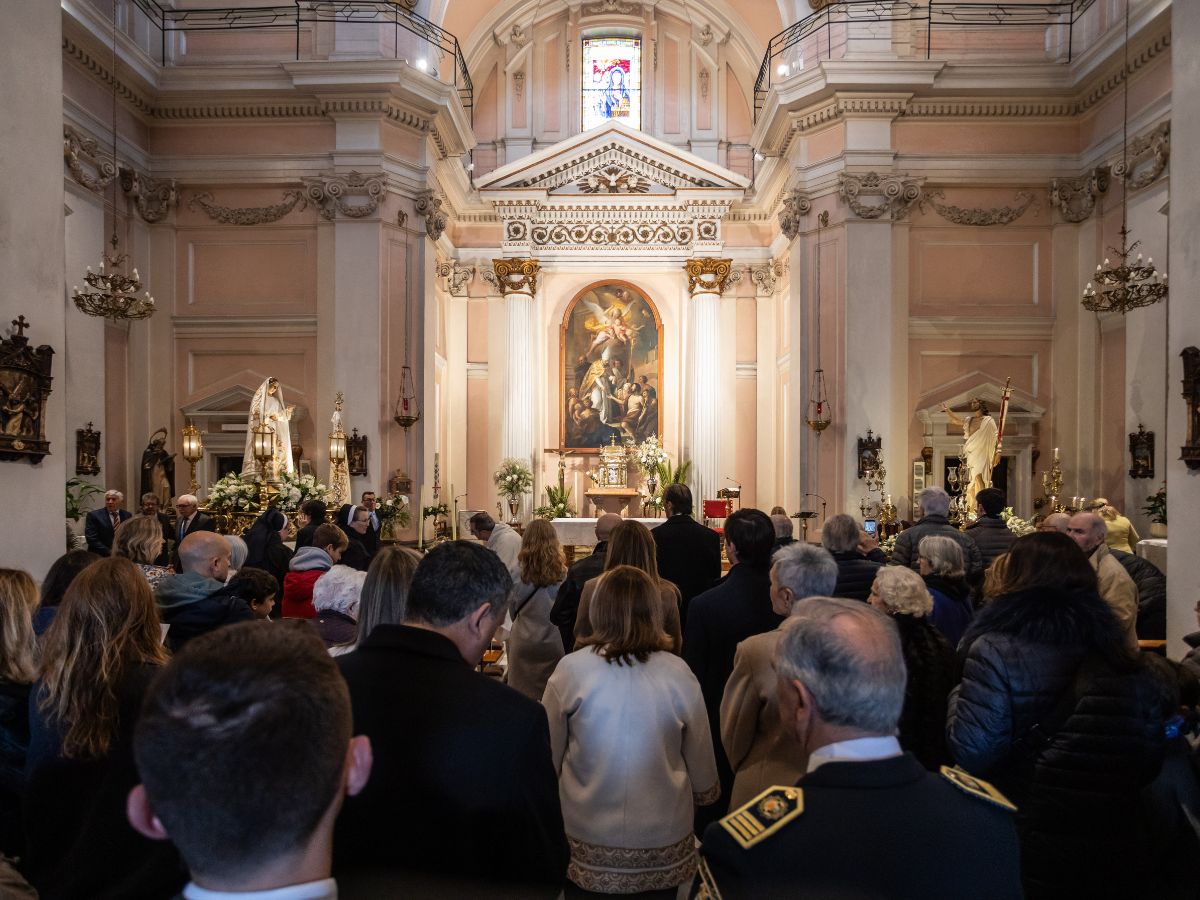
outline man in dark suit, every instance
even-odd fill
[[[774,611],[771,600],[770,567],[775,538],[773,525],[766,514],[756,509],[735,510],[725,521],[726,551],[731,564],[730,572],[719,584],[694,598],[684,632],[682,655],[699,682],[709,717],[723,797],[728,798],[734,776],[720,739],[720,707],[725,687],[733,668],[737,645],[749,637],[775,629],[785,618]],[[719,800],[714,809],[700,807],[698,822],[705,823],[721,812],[725,804]]]
[[[590,555],[570,566],[566,577],[557,592],[555,601],[550,613],[550,621],[559,628],[566,652],[571,652],[574,645],[574,629],[584,584],[589,580],[600,575],[604,567],[608,540],[616,526],[622,521],[620,514],[606,513],[598,518],[595,527],[595,533],[598,542]]]
[[[172,564],[177,572],[183,572],[182,562],[179,553],[179,547],[189,534],[202,531],[217,531],[212,517],[198,511],[199,502],[197,496],[190,494],[179,495],[175,502],[176,522],[169,537],[174,543],[174,551],[172,555]]]
[[[85,521],[85,534],[88,550],[102,556],[111,556],[114,533],[119,524],[131,518],[131,513],[120,508],[125,496],[121,491],[110,489],[104,494],[104,508],[88,512]]]
[[[681,593],[680,626],[686,629],[688,610],[692,599],[715,584],[721,575],[721,556],[720,539],[716,532],[692,519],[693,500],[690,489],[684,484],[670,484],[664,490],[663,498],[666,520],[652,530],[660,576],[676,585]]]
[[[512,581],[498,556],[473,541],[452,541],[435,547],[418,565],[410,589],[404,625],[378,625],[354,653],[337,658],[350,691],[355,732],[369,736],[374,751],[374,771],[366,789],[346,805],[336,828],[334,857],[339,879],[387,870],[389,891],[411,893],[417,889],[406,879],[476,879],[476,889],[497,883],[543,886],[552,897],[561,889],[569,857],[545,712],[541,705],[475,670],[508,608]]]
[[[793,735],[807,760],[807,774],[796,784],[770,788],[703,832],[700,897],[750,898],[817,897],[888,898],[892,900],[1016,900],[1022,896],[1014,807],[997,790],[957,769],[943,768],[941,776],[928,772],[911,754],[902,752],[895,734],[905,695],[906,675],[898,633],[892,620],[866,604],[846,599],[808,598],[794,610],[775,657],[782,725]]]

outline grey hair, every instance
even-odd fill
[[[962,549],[958,542],[952,538],[942,535],[931,535],[921,539],[918,550],[919,554],[927,560],[936,574],[951,577],[963,576],[965,572],[965,563]]]
[[[938,487],[927,487],[917,495],[917,501],[925,515],[947,515],[949,508],[950,499],[946,491]]]
[[[772,514],[770,518],[772,522],[776,539],[789,538],[793,536],[793,526],[789,517],[784,514]]]
[[[830,517],[823,525],[821,538],[823,547],[831,552],[854,552],[858,547],[860,535],[858,522],[852,516],[843,513]]]
[[[884,566],[877,571],[873,585],[874,592],[888,613],[898,613],[920,617],[928,616],[933,610],[933,598],[920,575],[906,566]]]
[[[155,503],[161,506],[158,496],[152,492],[142,493],[140,500],[143,504],[151,500],[155,501]]]
[[[114,489],[110,489],[105,492],[104,496],[106,499],[111,496],[116,497],[120,501],[124,501],[124,494],[120,490]]]
[[[828,724],[854,728],[878,735],[894,735],[903,706],[907,677],[898,631],[889,617],[861,601],[814,596],[798,606],[789,619],[774,659],[778,676],[787,682],[800,681],[812,696],[817,713]]]
[[[811,597],[831,594],[835,587],[838,575],[838,565],[828,550],[804,543],[794,543],[781,548],[774,554],[773,565],[776,583],[791,590],[794,596],[793,609],[798,601]]]
[[[248,546],[244,540],[240,537],[235,535],[227,535],[225,539],[229,542],[230,548],[230,570],[240,570],[244,564],[248,554]]]
[[[194,505],[199,506],[199,501],[195,494],[184,494],[177,497],[176,504]]]
[[[357,621],[362,588],[368,573],[341,565],[335,565],[317,580],[313,587],[312,600],[314,608],[318,611],[328,610],[344,614]]]

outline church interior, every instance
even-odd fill
[[[791,519],[798,542],[830,547],[825,523],[849,513],[884,560],[927,515],[917,497],[932,487],[950,495],[949,523],[967,529],[981,489],[1000,489],[1008,530],[1023,535],[1053,513],[1112,510],[1135,536],[1127,549],[1165,578],[1165,624],[1141,648],[1178,661],[1198,627],[1200,519],[1200,311],[1190,281],[1200,278],[1200,203],[1170,196],[1200,170],[1200,55],[1200,3],[1189,0],[348,0],[263,5],[259,0],[31,0],[4,5],[0,75],[7,85],[0,157],[9,175],[0,202],[0,502],[6,512],[0,563],[41,581],[107,502],[110,534],[152,494],[163,522],[163,564],[200,513],[231,535],[256,522],[294,540],[303,502],[318,499],[387,542],[421,552],[507,524],[527,536],[549,523],[569,562],[586,558],[612,511],[654,527],[681,511],[675,483],[689,487],[697,521],[718,530],[735,511],[758,510]],[[687,656],[686,590],[673,635]],[[725,545],[720,572],[737,571],[739,552]],[[721,786],[733,777],[717,743]]]

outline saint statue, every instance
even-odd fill
[[[967,511],[974,510],[977,491],[991,486],[991,476],[998,440],[998,429],[994,418],[990,415],[985,400],[976,396],[970,400],[971,415],[966,419],[956,414],[944,403],[940,406],[954,425],[962,427],[964,436],[963,457],[969,472],[964,494]]]
[[[141,494],[152,493],[159,499],[160,509],[170,509],[174,499],[174,455],[166,453],[165,446],[168,434],[165,428],[160,428],[153,433],[142,455],[141,476]]]
[[[286,406],[283,399],[281,386],[276,378],[272,377],[262,383],[251,400],[242,472],[243,476],[255,477],[259,475],[258,465],[254,455],[253,438],[254,429],[264,422],[274,429],[274,443],[272,459],[268,465],[269,471],[261,474],[269,480],[274,479],[284,472],[293,473],[294,469],[289,423],[294,411],[294,406]]]

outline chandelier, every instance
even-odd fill
[[[1132,262],[1130,258],[1140,245],[1140,241],[1129,242],[1130,230],[1128,226],[1127,209],[1128,182],[1130,175],[1128,157],[1128,84],[1130,73],[1128,54],[1130,4],[1126,2],[1125,15],[1123,90],[1124,98],[1122,158],[1120,165],[1122,184],[1122,213],[1120,233],[1120,249],[1110,247],[1109,251],[1119,260],[1114,266],[1108,257],[1096,267],[1095,284],[1088,282],[1082,296],[1082,304],[1086,309],[1097,312],[1118,311],[1124,315],[1130,310],[1151,305],[1165,299],[1168,295],[1167,274],[1159,276],[1151,258],[1144,258],[1140,252]]]
[[[117,178],[111,180],[112,189],[113,231],[111,238],[112,254],[102,253],[99,272],[89,266],[84,277],[88,289],[81,292],[78,286],[73,286],[73,299],[77,308],[86,314],[116,321],[149,318],[155,311],[154,301],[148,291],[144,291],[135,266],[130,275],[124,274],[130,255],[118,253],[116,190]],[[117,169],[117,28],[116,9],[114,5],[112,45],[112,94],[111,101],[112,123],[112,157],[114,169]]]

